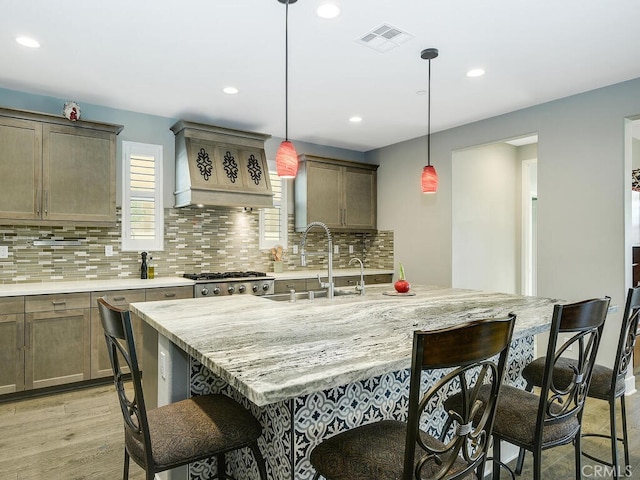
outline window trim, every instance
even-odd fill
[[[265,209],[270,207],[260,209],[259,214],[259,250],[269,250],[276,245],[282,245],[285,250],[288,244],[288,188],[289,182],[285,179],[280,179],[281,185],[280,214],[280,235],[278,240],[274,243],[266,240],[265,235],[264,221]],[[268,160],[267,163],[270,175],[277,173],[275,160]],[[278,206],[277,205],[274,201],[274,206]]]
[[[164,216],[163,193],[163,145],[151,144],[122,140],[123,164],[122,203],[121,209],[122,215],[122,230],[121,251],[164,251]],[[132,192],[130,188],[131,172],[131,157],[135,155],[153,156],[155,165],[154,194],[153,198],[155,207],[154,215],[155,225],[155,238],[150,240],[135,240],[130,238],[131,226],[131,206]]]

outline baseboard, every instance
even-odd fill
[[[501,445],[501,462],[506,464],[512,461],[517,458],[519,452],[519,448],[512,444],[503,441]],[[492,463],[490,460],[486,462],[484,478],[492,478]],[[490,459],[492,456],[492,446],[487,454]]]
[[[625,395],[629,396],[635,393],[636,393],[636,381],[635,376],[625,377]]]

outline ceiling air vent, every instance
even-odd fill
[[[359,37],[356,42],[381,52],[386,52],[400,45],[413,38],[413,35],[389,24],[383,24],[379,26]]]

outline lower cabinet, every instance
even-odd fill
[[[148,289],[137,289],[91,292],[91,379],[112,376],[110,361],[97,306],[97,298],[104,297],[111,304],[119,308],[128,309],[130,303],[161,300],[193,298],[193,286],[180,286],[178,287],[163,287]],[[142,325],[139,318],[132,316],[132,323],[135,343],[138,351],[142,351]],[[142,370],[142,357],[141,354],[138,358],[138,364]]]
[[[91,378],[98,378],[112,376],[112,371],[110,361],[97,304],[97,299],[104,296],[110,304],[122,309],[127,309],[130,303],[145,301],[145,289],[139,289],[137,290],[126,290],[91,292]],[[137,321],[133,326],[136,345],[141,345],[142,328]]]
[[[335,277],[334,280],[335,287],[355,287],[360,281],[360,276],[341,276],[339,277]],[[366,285],[366,279],[365,282]]]
[[[176,287],[162,287],[150,289],[146,289],[145,294],[146,301],[172,300],[193,298],[194,289],[193,286],[180,286]]]
[[[25,376],[24,321],[24,297],[9,297],[0,299],[0,395],[24,390]]]
[[[369,285],[385,283],[391,283],[392,279],[392,274],[368,274],[364,276],[365,286]],[[347,276],[335,277],[334,282],[336,287],[354,287],[360,283],[360,276],[359,275],[355,276]]]
[[[25,389],[32,389],[54,386],[90,379],[90,326],[89,293],[73,293],[69,294],[25,296]]]
[[[317,278],[312,278],[289,280],[276,280],[274,283],[274,294],[288,293],[292,290],[299,291],[317,290],[321,289]],[[338,288],[351,287],[355,287],[360,281],[360,275],[351,275],[347,276],[334,276],[334,286]],[[368,274],[364,275],[365,285],[385,283],[391,283],[393,274],[382,274]],[[323,281],[326,281],[326,272],[320,276]]]
[[[364,276],[365,285],[370,284],[392,283],[393,274],[389,273],[390,274],[372,274]]]
[[[121,308],[127,308],[130,303],[157,300],[193,298],[193,286],[180,286],[145,289],[138,289],[8,297],[0,297],[0,395],[28,390],[55,386],[111,376],[111,368],[97,305],[97,298],[105,296],[109,302]],[[142,348],[142,326],[138,318],[132,318],[136,345]]]
[[[274,283],[274,293],[277,294],[288,293],[292,290],[299,291],[307,291],[307,279],[297,279],[295,280],[276,280]],[[313,280],[309,279],[310,284]]]

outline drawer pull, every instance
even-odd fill
[[[66,305],[66,301],[62,300],[63,301],[52,301],[53,306],[62,306]]]
[[[164,294],[165,298],[172,298],[176,296],[176,293],[172,293],[174,292],[170,293],[166,293]]]
[[[286,288],[289,289],[294,289],[294,285],[290,284],[286,284]]]
[[[126,297],[122,296],[120,297],[113,297],[113,301],[115,302],[119,302],[127,300],[126,299]]]

